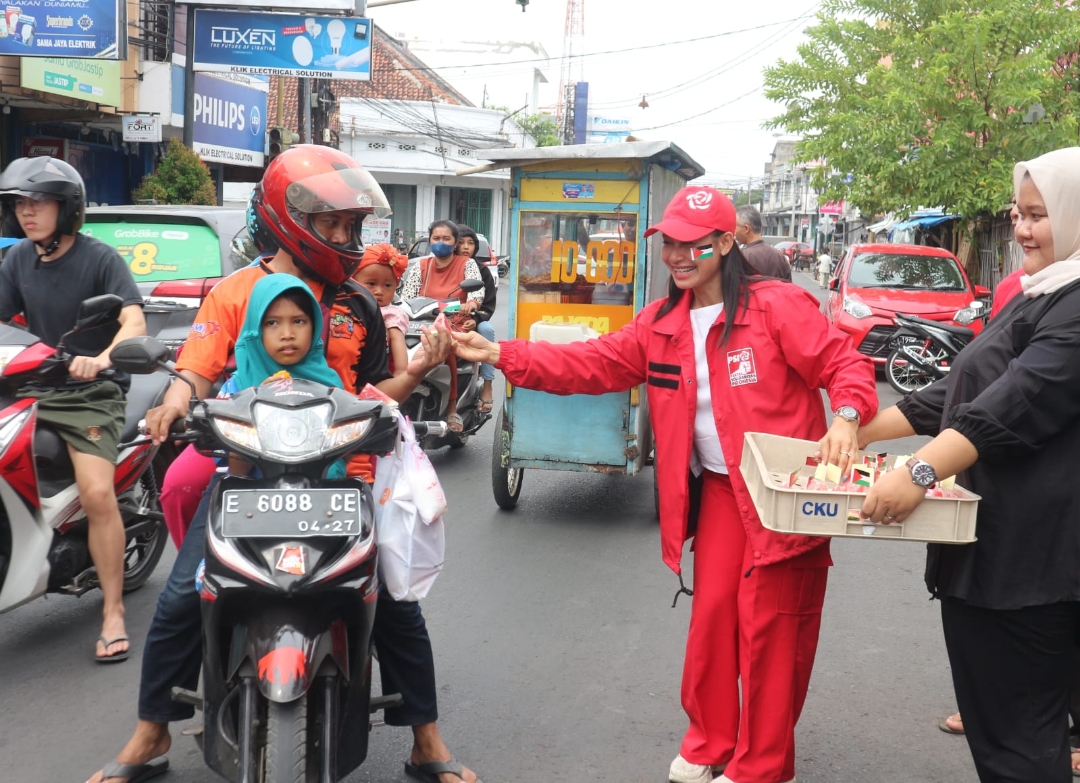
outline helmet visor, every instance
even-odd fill
[[[359,168],[346,168],[311,176],[291,183],[286,187],[286,199],[290,207],[307,215],[345,210],[357,211],[383,218],[391,215],[391,208],[382,189],[369,173]]]

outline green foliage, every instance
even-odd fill
[[[920,206],[938,207],[970,217],[999,210],[1011,199],[1013,163],[1080,142],[1080,64],[1080,14],[1072,4],[1053,0],[824,0],[817,24],[809,29],[795,61],[782,61],[765,71],[766,96],[787,106],[768,126],[801,136],[796,153],[799,162],[824,161],[814,174],[814,185],[824,188],[823,201],[847,200],[868,214],[891,210],[901,214]],[[1036,103],[1045,108],[1045,119],[1033,121],[1029,112]]]
[[[518,119],[519,124],[534,138],[538,147],[557,146],[561,143],[557,132],[557,128],[554,118],[549,115],[535,114]]]
[[[733,202],[734,206],[738,207],[748,204],[760,204],[763,199],[763,191],[759,188],[753,188],[749,194],[750,198],[748,200],[746,190],[737,190]]]
[[[159,161],[154,172],[147,175],[131,195],[135,201],[153,200],[160,204],[216,205],[217,201],[217,192],[209,170],[196,153],[187,149],[178,139],[172,138],[165,157]]]

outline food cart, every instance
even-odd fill
[[[484,151],[490,164],[460,171],[459,175],[511,168],[510,217],[509,337],[560,343],[585,339],[614,331],[629,323],[646,304],[665,295],[669,274],[659,261],[661,240],[658,234],[645,241],[642,235],[647,225],[659,221],[668,202],[688,181],[705,173],[699,164],[670,142],[629,142],[625,143]],[[644,384],[622,393],[560,396],[508,386],[494,434],[491,488],[500,508],[514,509],[520,494],[524,469],[548,469],[634,475],[651,461],[652,449]]]

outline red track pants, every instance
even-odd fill
[[[694,549],[693,601],[682,683],[682,705],[691,722],[679,752],[691,764],[726,765],[725,776],[736,783],[784,783],[795,778],[794,729],[805,701],[817,645],[830,556],[826,545],[789,560],[752,569],[754,561],[728,476],[706,472]]]

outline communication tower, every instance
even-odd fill
[[[585,0],[567,0],[563,51],[556,117],[559,135],[565,145],[574,142],[575,115],[575,93],[576,83],[584,81],[583,57],[584,51],[584,8]]]

